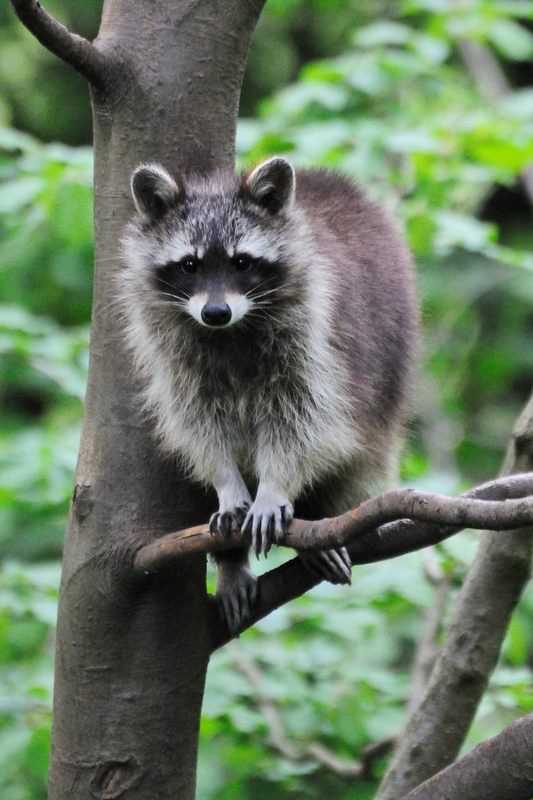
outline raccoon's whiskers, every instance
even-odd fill
[[[251,324],[254,319],[263,320],[267,319],[278,324],[278,325],[282,327],[286,326],[287,322],[283,317],[278,316],[269,309],[257,308],[252,307],[243,319],[248,322],[248,327],[253,330],[253,324]]]
[[[114,311],[118,310],[120,314],[120,318],[123,319],[125,318],[125,312],[123,308],[123,304],[120,297],[115,297],[108,303],[99,308],[99,313],[104,313],[112,309]]]
[[[266,290],[267,291],[259,292],[251,291],[246,294],[247,299],[254,301],[254,302],[259,299],[268,295],[270,295],[276,292],[276,289]]]
[[[165,286],[174,291],[170,293],[161,292],[161,294],[166,295],[171,294],[176,297],[181,297],[185,301],[190,299],[190,295],[185,292],[186,291],[180,290],[176,290],[176,287],[170,282],[161,280],[160,283],[161,286]],[[180,293],[178,296],[175,291],[179,291]]]
[[[188,298],[187,297],[183,297],[169,292],[161,292],[161,296],[168,298],[172,301],[176,301],[182,304],[184,304]]]

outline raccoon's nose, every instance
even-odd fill
[[[207,304],[202,308],[201,315],[203,321],[206,325],[213,326],[222,326],[227,324],[230,322],[232,314],[231,309],[227,303],[218,303],[216,304]]]

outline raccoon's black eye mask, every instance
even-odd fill
[[[170,261],[163,265],[155,266],[155,278],[157,287],[164,295],[177,295],[181,298],[189,297],[195,286],[189,280],[202,271],[203,261],[194,255],[188,255],[177,261]],[[255,259],[247,253],[234,255],[229,261],[235,273],[247,273],[261,264],[261,259]]]
[[[190,285],[191,277],[197,272],[198,266],[198,260],[190,257],[186,257],[180,261],[171,261],[166,264],[158,266],[154,269],[155,282],[157,289],[170,300],[185,300],[190,297],[190,293],[193,287]]]

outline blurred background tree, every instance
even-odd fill
[[[533,158],[533,1],[457,0],[269,0],[254,39],[243,90],[237,147],[241,166],[282,151],[297,165],[320,164],[350,172],[393,210],[405,227],[418,264],[423,312],[422,367],[414,395],[413,414],[402,470],[405,484],[452,494],[497,474],[514,420],[533,384],[533,272],[531,204],[521,178]],[[54,619],[62,541],[76,455],[86,370],[92,272],[91,116],[87,88],[78,76],[35,42],[4,3],[0,11],[0,791],[4,800],[43,800],[46,796]],[[332,797],[346,800],[372,798],[384,766],[387,741],[400,731],[405,707],[413,693],[409,676],[428,611],[438,611],[435,646],[479,537],[466,532],[430,551],[355,570],[353,589],[322,586],[268,618],[213,658],[206,696],[199,775],[200,800]],[[527,594],[513,620],[500,662],[469,738],[468,748],[533,707],[533,595]],[[102,0],[51,0],[49,10],[70,28],[92,39],[97,30]],[[471,62],[464,60],[468,44],[509,83],[489,101]],[[362,781],[355,777],[364,746],[385,741]]]

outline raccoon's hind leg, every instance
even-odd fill
[[[360,502],[361,490],[360,468],[357,462],[354,466],[339,474],[331,474],[295,500],[295,512],[297,517],[307,520],[318,520],[339,515],[354,507]],[[334,550],[297,550],[298,555],[311,573],[334,584],[351,584],[351,560],[345,547]]]
[[[326,580],[333,584],[351,584],[351,560],[346,548],[340,548],[336,550],[296,551],[308,570],[318,577]]]
[[[257,594],[257,579],[250,570],[248,556],[248,548],[228,550],[214,555],[217,568],[216,597],[220,611],[227,624],[231,634],[235,635],[249,616]],[[240,528],[251,504],[251,497],[235,464],[228,461],[224,466],[220,465],[218,473],[213,482],[219,501],[219,510],[210,518],[210,533],[228,538],[234,523]]]
[[[221,613],[227,624],[231,634],[236,635],[249,617],[257,595],[257,580],[249,566],[248,549],[235,549],[215,554],[215,559],[217,566],[216,598]]]

